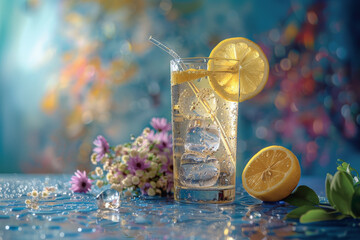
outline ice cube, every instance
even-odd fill
[[[209,153],[217,151],[219,147],[220,143],[220,132],[218,128],[208,120],[199,119],[195,119],[190,121],[187,131],[185,143],[185,151],[193,151],[201,153]]]
[[[188,118],[199,117],[209,117],[209,111],[215,113],[217,106],[217,100],[215,95],[212,89],[206,88],[202,88],[196,95],[192,90],[188,89],[183,90],[180,96],[178,104],[180,113],[184,116]],[[204,107],[204,103],[205,105],[207,107]]]
[[[215,158],[211,156],[205,156],[198,153],[184,153],[181,158],[180,165],[180,170],[179,179],[182,185],[189,187],[206,187],[213,186],[217,182],[220,172],[220,168],[219,161]]]
[[[96,198],[96,201],[99,209],[115,209],[119,207],[120,205],[120,196],[119,192],[114,189],[107,189],[98,194]]]

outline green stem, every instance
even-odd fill
[[[324,208],[336,211],[333,206],[332,206],[329,204],[320,204],[317,206]]]

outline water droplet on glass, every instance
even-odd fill
[[[96,197],[96,199],[97,205],[99,209],[115,209],[119,207],[120,205],[120,196],[119,192],[113,189],[108,189],[103,191]]]
[[[203,88],[196,95],[191,91],[187,89],[186,89],[182,92],[180,96],[180,100],[178,104],[179,106],[179,110],[181,114],[187,117],[192,116],[207,117],[209,116],[208,109],[205,108],[203,104],[205,102],[210,108],[211,112],[216,112],[217,107],[216,102],[216,97],[212,89],[207,88]]]

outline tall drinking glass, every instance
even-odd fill
[[[186,58],[170,61],[171,71],[171,86],[174,168],[174,191],[175,200],[183,202],[214,203],[224,203],[233,201],[235,197],[236,163],[238,109],[238,102],[228,101],[227,95],[232,93],[231,99],[239,99],[240,92],[239,73],[240,68],[237,60],[202,58]],[[232,82],[231,89],[226,89],[228,81],[236,81],[236,85]]]

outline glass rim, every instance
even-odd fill
[[[181,59],[184,62],[195,62],[204,63],[209,61],[210,60],[215,60],[230,61],[234,61],[239,62],[239,60],[237,59],[224,58],[220,58],[202,57],[187,57],[185,58],[175,59],[171,59],[170,62],[173,62],[178,63]]]

